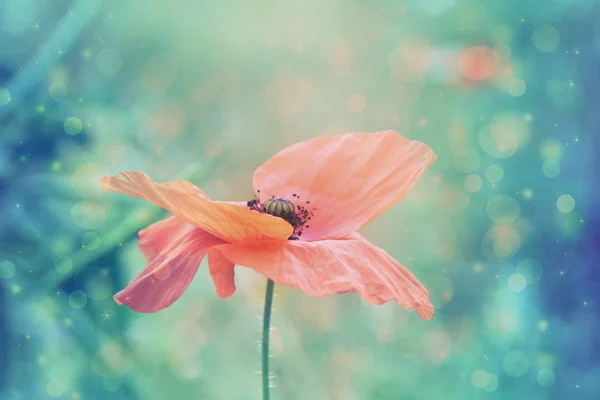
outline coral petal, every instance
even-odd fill
[[[161,242],[160,252],[150,259],[145,269],[135,278],[130,282],[126,288],[113,297],[118,304],[126,304],[134,311],[146,313],[156,312],[169,306],[179,298],[187,288],[197,271],[201,261],[207,252],[212,246],[226,243],[220,239],[201,229],[197,228],[189,231],[184,230],[175,235],[171,235],[169,243]],[[168,219],[169,223],[173,220]]]
[[[282,197],[296,201],[292,194],[298,194],[303,201],[311,201],[306,209],[314,209],[314,216],[301,238],[309,241],[323,239],[340,238],[356,231],[402,198],[436,158],[432,150],[421,142],[408,140],[396,132],[390,130],[376,133],[349,134],[330,137],[318,137],[288,147],[276,154],[254,172],[253,187],[266,197]]]
[[[309,295],[320,296],[357,291],[364,300],[374,304],[381,304],[394,299],[404,308],[414,308],[423,319],[428,320],[433,317],[434,309],[429,300],[429,293],[417,278],[405,267],[396,261],[383,250],[373,245],[357,233],[340,240],[329,240],[308,242],[304,241],[273,241],[227,244],[215,246],[210,252],[219,251],[234,264],[247,266],[280,284],[297,287]]]
[[[425,320],[430,320],[433,318],[435,310],[433,306],[420,306],[422,307],[417,307],[416,310],[420,317]]]
[[[236,289],[234,278],[234,264],[227,259],[220,251],[209,251],[208,258],[209,270],[213,280],[218,296],[222,298],[226,298],[232,295]]]
[[[173,240],[173,238],[179,237],[183,234],[198,228],[178,216],[173,216],[157,222],[149,226],[138,233],[138,246],[148,262],[166,249]]]
[[[145,199],[169,211],[173,214],[186,220],[192,224],[227,242],[252,241],[274,239],[287,239],[291,234],[293,230],[292,226],[285,220],[246,209],[229,203],[212,201],[199,189],[189,182],[185,181],[179,181],[161,184],[154,183],[145,173],[133,171],[125,171],[110,177],[103,177],[100,183],[103,189]]]

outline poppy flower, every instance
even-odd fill
[[[134,311],[152,313],[168,307],[182,295],[195,275],[204,256],[208,254],[208,266],[218,295],[225,299],[235,293],[234,266],[239,265],[249,267],[276,283],[295,287],[314,297],[355,291],[368,303],[379,304],[392,300],[407,308],[413,308],[425,320],[432,319],[434,311],[427,290],[411,272],[384,251],[366,240],[357,231],[405,196],[411,187],[437,157],[426,144],[410,140],[391,130],[377,132],[313,138],[281,150],[254,172],[253,183],[257,198],[247,202],[224,202],[211,200],[203,191],[185,180],[159,184],[143,173],[134,171],[121,172],[101,180],[101,188],[149,201],[174,215],[139,232],[139,246],[147,261],[146,268],[113,298],[118,304],[126,304]]]

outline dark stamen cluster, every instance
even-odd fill
[[[301,237],[304,228],[309,228],[308,222],[313,216],[312,212],[307,210],[302,204],[296,204],[296,212],[292,215],[293,220],[289,221],[294,227],[294,236]],[[296,194],[291,195],[299,201],[301,197]],[[310,201],[306,201],[305,204],[310,204]]]
[[[310,211],[303,205],[306,204],[310,204],[310,201],[306,201],[302,204],[296,204],[300,203],[300,196],[293,194],[292,196],[296,201],[292,202],[296,205],[294,212],[283,215],[275,215],[288,221],[294,228],[293,234],[287,240],[298,240],[302,235],[304,228],[309,228],[308,221],[310,221],[313,215],[312,211]],[[264,203],[260,201],[260,190],[257,190],[257,195],[254,199],[247,202],[247,205],[250,210],[266,213],[273,215],[273,212],[269,212],[267,211],[273,207],[265,207],[265,205],[274,199],[284,201],[289,203],[290,201],[286,199],[276,199],[274,195],[270,200],[265,201]]]

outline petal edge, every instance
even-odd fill
[[[314,212],[309,229],[304,230],[302,238],[308,241],[339,238],[355,232],[404,197],[426,169],[435,161],[436,157],[431,148],[423,143],[406,138],[394,131],[388,130],[383,132],[347,134],[338,136],[318,137],[292,145],[280,151],[255,170],[253,178],[254,189],[267,197],[283,197],[295,202],[297,193],[303,201],[308,200]]]
[[[145,313],[153,313],[168,307],[178,299],[188,287],[196,273],[200,264],[208,249],[216,245],[223,244],[223,241],[200,229],[197,228],[189,232],[181,233],[161,249],[160,253],[151,258],[142,272],[135,277],[123,290],[114,295],[114,300],[120,305],[125,304],[135,311]]]
[[[106,190],[124,194],[133,197],[145,199],[169,211],[173,214],[186,220],[196,226],[227,242],[254,241],[277,239],[288,239],[294,228],[285,220],[239,207],[233,204],[222,202],[212,201],[198,188],[189,182],[185,181],[178,181],[160,184],[155,183],[148,175],[135,171],[124,171],[110,177],[106,176],[101,179],[101,187]]]
[[[214,246],[213,251],[220,251],[232,263],[249,267],[280,284],[296,287],[312,296],[321,296],[351,292],[358,292],[363,299],[372,304],[382,304],[393,299],[404,308],[414,308],[423,319],[428,320],[433,317],[434,309],[429,300],[429,293],[419,280],[405,267],[396,261],[383,250],[375,246],[358,234],[354,234],[344,239],[308,242],[300,241],[268,241],[256,243],[239,243]]]

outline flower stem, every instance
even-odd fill
[[[267,282],[265,299],[263,320],[262,343],[261,351],[262,357],[262,386],[263,400],[270,400],[269,383],[269,344],[270,324],[272,304],[273,297],[274,281],[268,279]]]

